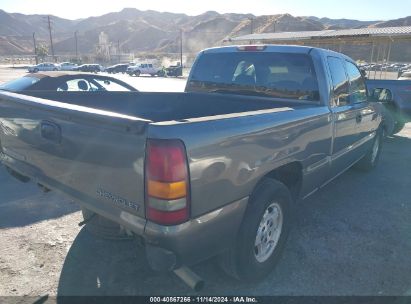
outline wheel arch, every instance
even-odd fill
[[[303,176],[303,167],[300,161],[294,161],[289,163],[288,163],[274,169],[263,176],[254,188],[263,180],[267,178],[276,180],[284,184],[289,190],[293,200],[295,202],[299,197],[301,189]]]

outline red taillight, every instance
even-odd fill
[[[146,198],[146,215],[148,220],[164,225],[175,225],[187,221],[189,217],[189,186],[188,171],[185,147],[181,141],[177,140],[147,140],[145,172]]]
[[[266,46],[264,45],[247,45],[243,46],[239,46],[237,49],[240,51],[262,51],[266,49]]]
[[[150,180],[166,182],[172,182],[184,180],[187,174],[186,169],[186,164],[184,148],[180,142],[172,141],[173,142],[165,141],[154,141],[152,140],[148,142],[147,158],[148,157],[148,176]]]

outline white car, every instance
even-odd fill
[[[134,76],[139,76],[142,74],[148,74],[152,76],[158,75],[159,76],[164,76],[164,73],[162,69],[155,66],[151,63],[142,63],[140,64],[132,65],[127,68],[126,73],[130,75],[131,76],[136,75]]]
[[[35,73],[41,71],[57,71],[59,70],[59,66],[57,64],[51,63],[49,63],[45,62],[47,63],[42,63],[28,67],[28,72],[33,73]]]
[[[59,64],[60,68],[60,70],[65,71],[71,71],[77,67],[77,64],[69,62],[63,62]]]
[[[405,73],[404,71],[398,79],[399,80],[411,80],[411,71],[405,71]]]

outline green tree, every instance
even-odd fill
[[[47,46],[43,44],[40,44],[37,48],[37,56],[41,59],[42,63],[47,56],[48,56],[48,52],[49,50]]]

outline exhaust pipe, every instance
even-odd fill
[[[201,291],[204,286],[204,281],[196,274],[186,266],[183,266],[179,268],[174,270],[174,273],[185,283],[196,292]]]

